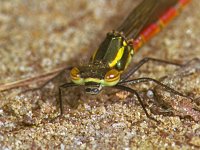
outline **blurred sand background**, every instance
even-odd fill
[[[125,92],[107,90],[96,96],[85,95],[82,88],[66,90],[64,97],[64,117],[51,122],[48,121],[59,114],[58,104],[56,99],[58,86],[68,78],[67,74],[62,78],[56,80],[50,83],[42,90],[18,94],[25,89],[32,87],[37,87],[40,83],[33,83],[28,87],[21,87],[6,91],[0,92],[0,149],[128,149],[200,149],[199,101],[200,93],[200,63],[198,60],[191,64],[180,68],[150,63],[143,67],[133,77],[151,77],[157,79],[167,75],[163,82],[177,90],[196,99],[195,102],[189,100],[163,91],[161,87],[156,87],[161,98],[172,108],[173,116],[156,115],[157,110],[153,109],[151,114],[161,121],[161,124],[157,124],[146,117],[136,98]],[[36,76],[63,66],[71,66],[84,62],[98,46],[107,32],[115,28],[122,22],[124,18],[141,0],[98,0],[94,1],[88,0],[61,0],[57,1],[51,0],[39,1],[41,0],[0,0],[0,85]],[[135,56],[133,62],[135,63],[147,56],[157,58],[173,61],[185,64],[196,57],[200,57],[200,25],[199,0],[193,0],[178,18],[174,21],[163,31],[141,49],[139,53]],[[141,84],[132,88],[138,90],[145,103],[150,114],[150,107],[156,108],[153,102],[144,95],[146,91],[153,88],[154,84]],[[74,105],[80,103],[76,109],[70,108],[66,100],[71,100]],[[179,110],[180,106],[185,110]]]

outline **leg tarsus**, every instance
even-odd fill
[[[62,93],[62,89],[65,89],[69,87],[78,86],[76,84],[72,83],[64,83],[66,84],[61,84],[63,85],[59,86],[59,103],[60,111],[60,115],[58,116],[63,116],[63,106]]]
[[[148,118],[158,123],[159,123],[161,122],[157,120],[153,117],[149,115],[145,107],[145,106],[142,101],[138,93],[136,93],[138,92],[128,87],[121,85],[117,85],[115,86],[114,87],[114,88],[123,90],[131,93],[136,95],[137,98],[145,113]]]

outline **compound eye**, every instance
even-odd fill
[[[74,82],[79,81],[81,79],[80,74],[80,72],[78,68],[76,67],[72,68],[72,69],[70,73],[71,80]]]
[[[119,71],[116,70],[116,69],[112,69],[108,71],[105,76],[104,79],[106,83],[111,85],[116,84],[117,84],[120,79],[120,75]]]

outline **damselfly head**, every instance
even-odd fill
[[[97,93],[98,89],[100,91],[102,86],[113,86],[117,84],[119,82],[120,78],[120,73],[118,70],[104,66],[104,64],[99,65],[95,64],[87,64],[87,65],[79,67],[75,67],[71,70],[70,75],[72,82],[79,85],[84,85],[89,88],[86,88],[86,92],[88,91],[89,94],[92,90],[94,91],[90,93]]]

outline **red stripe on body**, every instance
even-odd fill
[[[172,20],[176,17],[178,13],[176,8],[172,7],[173,8],[168,9],[165,14],[160,17],[158,21],[159,23],[160,21],[161,26],[165,26],[166,25],[170,22],[172,21],[170,20]]]
[[[160,28],[159,25],[160,24],[154,23],[152,24],[142,31],[140,35],[137,39],[133,41],[133,46],[134,52],[137,52],[140,47],[142,47],[142,45],[148,41],[159,32],[160,32]]]
[[[177,4],[176,5],[171,7],[159,18],[157,22],[150,24],[147,28],[142,31],[138,38],[133,40],[133,46],[134,52],[137,52],[139,48],[143,46],[143,44],[150,40],[151,38],[159,32],[160,32],[160,30],[175,18],[181,10],[184,7],[190,2],[192,1],[190,0],[179,0]]]
[[[146,42],[149,40],[160,31],[160,28],[158,24],[156,23],[154,23],[152,24],[142,31],[141,35],[143,38],[145,43]]]

